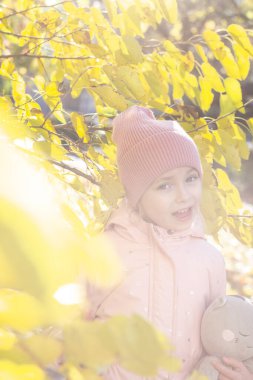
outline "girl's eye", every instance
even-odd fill
[[[240,335],[246,337],[250,335],[248,334],[244,334],[246,333],[239,332]]]
[[[161,184],[158,188],[158,190],[171,190],[173,186],[172,184],[168,183],[163,183],[165,184]]]
[[[195,181],[200,177],[196,174],[192,175],[190,175],[186,180],[186,182],[194,182]]]

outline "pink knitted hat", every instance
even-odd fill
[[[148,109],[138,106],[132,106],[117,116],[113,121],[113,131],[112,138],[117,147],[117,160],[120,179],[125,189],[127,197],[133,207],[136,205],[145,191],[152,183],[157,178],[167,171],[179,167],[187,166],[195,168],[202,177],[202,169],[199,154],[196,146],[194,142],[191,138],[176,121],[166,120],[156,120],[152,111]]]

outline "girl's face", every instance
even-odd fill
[[[154,181],[150,187],[146,190],[138,204],[138,210],[143,219],[171,231],[181,231],[190,227],[196,214],[200,201],[202,189],[202,182],[196,169],[188,167],[181,167],[168,171]]]

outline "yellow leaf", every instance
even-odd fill
[[[166,39],[163,43],[163,45],[167,52],[171,54],[172,55],[176,56],[180,56],[181,55],[180,51],[171,41],[167,40]]]
[[[227,163],[220,145],[222,145],[221,144],[217,142],[217,134],[213,144],[215,149],[213,157],[215,161],[221,165],[221,166],[226,167],[227,165]]]
[[[22,104],[25,103],[26,97],[25,99],[26,86],[24,81],[22,77],[16,72],[15,71],[12,75],[12,94],[16,105]]]
[[[105,153],[109,158],[113,164],[116,164],[116,149],[115,145],[111,144],[110,145],[108,144],[104,144],[103,143],[102,148]]]
[[[119,76],[129,91],[131,95],[131,97],[135,98],[136,100],[145,101],[146,97],[146,92],[139,78],[138,72],[132,68],[126,66],[122,66],[118,68],[117,72],[118,78]]]
[[[220,48],[223,47],[224,44],[222,42],[219,35],[215,32],[210,30],[205,30],[203,33],[203,37],[212,51],[215,51]]]
[[[208,111],[213,101],[214,96],[211,87],[210,82],[206,79],[202,77],[199,77],[200,91],[200,101],[201,107],[204,111]]]
[[[178,73],[174,72],[171,72],[171,78],[173,89],[173,99],[182,99],[182,98],[184,94],[184,90],[183,85],[178,77],[179,77]]]
[[[119,199],[123,196],[124,192],[123,188],[119,180],[115,175],[115,174],[109,171],[103,170],[101,174],[102,174],[101,184],[100,188],[101,194],[104,200],[111,206],[116,206]]]
[[[89,239],[83,243],[83,250],[84,254],[83,259],[83,269],[85,276],[90,282],[95,284],[101,287],[110,287],[116,284],[118,284],[122,276],[122,264],[119,259],[112,245],[108,239],[104,236],[97,236],[93,238]]]
[[[226,115],[236,111],[236,107],[234,103],[232,101],[230,97],[226,94],[220,94],[220,116]]]
[[[105,0],[105,5],[107,9],[110,19],[114,25],[115,26],[116,26],[117,18],[117,2],[113,0]]]
[[[250,68],[250,64],[249,53],[237,43],[234,43],[233,45],[233,49],[236,57],[238,66],[240,71],[241,77],[242,80],[246,79],[248,75]]]
[[[138,4],[138,1],[135,1],[134,3],[127,8],[125,12],[127,16],[127,21],[125,24],[125,30],[123,34],[128,34],[132,36],[136,36],[137,35],[143,38],[144,38],[143,27],[144,20],[145,16],[145,14],[143,18],[143,6]],[[118,25],[120,28],[119,19],[118,21]],[[152,25],[152,21],[151,21],[149,25]],[[127,27],[130,26],[130,28]]]
[[[84,380],[84,379],[81,373],[76,367],[72,366],[70,366],[67,370],[68,375],[68,379],[71,380]]]
[[[227,94],[235,105],[237,107],[242,105],[242,92],[240,82],[233,78],[225,78],[224,83]]]
[[[227,162],[232,165],[235,169],[239,170],[241,165],[241,160],[239,155],[239,151],[237,147],[236,142],[230,131],[228,131],[224,130],[220,128],[217,130],[213,131],[216,141],[220,146],[220,148]]]
[[[45,79],[44,77],[40,75],[36,75],[34,79],[33,80],[39,91],[43,93],[45,89]]]
[[[253,47],[247,34],[243,26],[235,24],[230,24],[227,29],[228,31],[237,42],[251,55],[253,55]]]
[[[193,76],[191,77],[188,76],[191,75],[191,74],[186,71],[184,74],[184,79],[182,82],[182,86],[186,95],[191,99],[194,99],[196,96],[196,90],[198,86],[197,80],[196,78],[196,82],[193,78]],[[192,87],[192,82],[195,85],[193,86]],[[197,87],[196,85],[197,83]]]
[[[105,47],[99,45],[94,43],[86,43],[86,47],[90,50],[91,54],[98,58],[102,58],[108,54],[108,50],[105,49]]]
[[[0,350],[8,350],[12,349],[15,344],[17,340],[16,335],[10,331],[2,329],[0,329]]]
[[[17,367],[16,372],[18,380],[45,380],[45,373],[42,371],[43,370],[34,364],[23,364],[18,366]]]
[[[181,55],[182,64],[181,67],[182,69],[187,71],[190,72],[194,69],[195,63],[195,59],[193,53],[190,51],[188,51],[185,55]]]
[[[49,97],[58,97],[62,94],[61,93],[58,89],[58,84],[55,82],[50,82],[46,87],[45,89],[46,93]]]
[[[51,150],[51,143],[48,141],[35,141],[33,144],[33,148],[34,152],[41,154],[47,158],[51,157],[50,156]]]
[[[86,369],[80,370],[73,366],[70,366],[68,369],[68,380],[103,380],[96,372],[90,369]]]
[[[149,323],[135,314],[127,323],[122,319],[118,318],[118,320],[122,338],[122,343],[119,348],[119,361],[122,366],[128,370],[145,377],[148,376],[152,376],[156,375],[158,368],[161,367],[162,363],[166,363],[165,357],[169,355],[171,347],[167,340],[160,337]],[[111,326],[116,323],[117,319],[116,318],[111,321]],[[125,325],[124,329],[121,324]],[[146,350],[142,350],[144,346]]]
[[[99,116],[103,116],[106,117],[111,118],[116,116],[117,112],[114,108],[108,107],[104,107],[100,105],[97,105],[96,108],[96,110]]]
[[[232,76],[231,77],[240,79],[241,77],[238,65],[235,61],[233,56],[229,48],[222,42],[220,37],[216,32],[208,30],[207,30],[203,32],[203,37],[212,51],[213,51],[215,58],[220,61],[226,72],[228,76]]]
[[[118,18],[117,23],[121,33],[121,35],[125,35],[136,36],[136,35],[143,36],[143,34],[141,28],[141,19],[136,8],[136,7],[130,5],[120,13],[118,14]],[[122,4],[124,4],[122,2],[118,2],[119,8],[120,6],[123,10]]]
[[[0,378],[8,380],[19,380],[18,376],[17,371],[18,366],[14,363],[8,360],[6,360],[2,359],[1,361],[0,359]]]
[[[252,134],[253,136],[253,118],[249,118],[247,121],[247,123],[249,127]]]
[[[205,133],[202,133],[194,137],[194,140],[198,146],[198,147],[199,150],[202,158],[203,156],[208,163],[212,163],[213,162],[214,150],[213,135],[209,132]],[[197,125],[201,126],[205,124],[205,120],[202,120],[198,123],[196,123],[196,127]]]
[[[131,91],[128,81],[133,79],[131,74],[133,73],[133,69],[124,66],[120,67],[105,66],[104,69],[105,72],[110,79],[113,84],[121,94],[128,98],[130,98],[134,96]],[[138,83],[134,83],[134,85],[136,88],[137,93],[140,93],[140,95],[144,96],[145,92],[135,71],[134,73],[135,79],[137,76],[137,79]],[[140,88],[137,84],[140,83]],[[132,90],[135,91],[135,88]]]
[[[247,141],[245,133],[243,132],[239,126],[234,123],[232,123],[233,132],[235,141],[235,144],[239,152],[241,158],[242,158],[246,160],[249,158],[250,150]]]
[[[35,251],[36,241],[41,247],[35,252],[39,254],[40,249],[45,249],[41,236],[38,236],[38,231],[29,217],[25,215],[23,211],[13,203],[0,198],[0,208],[1,212],[0,223],[0,264],[3,270],[3,273],[0,280],[0,287],[12,287],[18,289],[24,289],[27,291],[31,289],[36,296],[43,295],[41,279],[30,257],[36,257],[34,251]],[[23,189],[18,186],[16,191],[19,191],[19,196],[22,196]],[[9,196],[12,197],[11,189],[9,189]],[[15,183],[8,179],[11,184]],[[4,174],[3,169],[0,174]]]
[[[25,331],[33,328],[42,324],[44,319],[44,311],[41,304],[32,296],[22,292],[10,289],[0,289],[0,325],[4,327],[10,327],[17,330],[21,331]],[[18,312],[18,319],[17,316],[17,310]]]
[[[18,11],[21,11],[30,7],[31,5],[32,7],[33,2],[30,0],[17,0],[16,6]]]
[[[218,168],[218,169],[215,170],[216,177],[218,181],[218,186],[225,195],[226,197],[226,204],[227,212],[230,213],[237,213],[238,209],[243,207],[243,206],[238,189],[232,184],[227,174],[224,170]]]
[[[181,364],[180,360],[176,357],[172,357],[166,356],[165,358],[161,360],[161,365],[160,363],[161,368],[162,368],[170,372],[179,372],[181,368]]]
[[[52,141],[50,148],[50,156],[53,160],[60,161],[64,160],[64,158],[67,158],[66,154],[68,153],[63,146],[62,146],[57,143],[55,143]]]
[[[60,25],[62,21],[60,13],[54,8],[53,10],[45,11],[37,14],[37,19],[36,21],[39,29],[43,30],[47,29],[51,31],[54,30],[55,30],[56,27]]]
[[[143,56],[141,47],[137,40],[133,37],[129,36],[122,36],[122,40],[124,44],[125,44],[127,49],[127,53],[128,57],[127,58],[129,63],[137,64],[143,62]]]
[[[186,379],[188,380],[208,380],[208,377],[197,372],[198,371],[193,371],[193,372],[189,378]]]
[[[110,106],[118,110],[118,111],[122,111],[126,109],[126,107],[127,109],[129,104],[124,97],[111,88],[110,86],[106,85],[100,85],[102,86],[92,88],[91,91],[96,93],[99,97],[100,96],[103,101]]]
[[[57,145],[61,145],[61,139],[60,137],[56,135],[56,131],[50,119],[46,120],[46,121],[44,125],[44,128],[50,132],[54,132],[53,133],[49,133],[50,138],[52,142],[53,142]]]
[[[96,369],[100,367],[109,365],[114,361],[116,354],[116,350],[115,343],[110,335],[107,337],[106,325],[100,321],[95,321],[91,322],[77,322],[64,326],[64,343],[67,356],[71,363],[80,366],[80,364],[91,369]]]
[[[210,63],[206,62],[204,62],[201,66],[202,71],[205,76],[209,81],[212,88],[218,92],[222,92],[224,91],[224,87],[222,82],[220,76],[216,70]]]
[[[190,84],[191,87],[196,88],[198,87],[198,81],[195,75],[194,75],[190,73],[186,72],[184,76],[185,81]]]
[[[28,351],[33,352],[34,356],[39,358],[40,362],[45,366],[54,363],[60,356],[62,352],[63,347],[62,346],[62,342],[50,336],[39,334],[41,335],[35,334],[28,336],[22,340],[22,344],[25,346]]]
[[[225,223],[226,213],[221,194],[217,190],[217,189],[212,186],[208,185],[204,190],[202,195],[201,204],[201,209],[203,213],[205,221],[206,232],[210,234],[216,234],[224,223]],[[210,207],[211,204],[214,207]]]
[[[219,59],[227,74],[229,76],[233,78],[240,79],[241,77],[240,71],[237,63],[236,63],[234,58],[230,50],[231,49],[225,48],[220,51],[222,52],[217,53],[217,58]]]
[[[6,59],[4,60],[3,61],[0,70],[0,75],[10,78],[12,77],[12,73],[14,72],[15,68],[15,66],[11,59]]]
[[[72,112],[70,115],[73,126],[76,132],[85,144],[86,143],[89,141],[88,128],[86,124],[83,116],[75,112]]]
[[[177,5],[177,1],[175,0],[156,0],[156,3],[160,9],[164,17],[168,22],[173,24],[176,23],[177,19],[177,10],[178,12]]]
[[[5,111],[5,114],[8,114],[12,111],[13,105],[10,99],[8,98],[10,97],[6,97],[0,96],[0,111],[3,110]]]
[[[205,52],[202,46],[203,45],[197,44],[194,45],[194,46],[198,54],[201,58],[203,62],[207,62],[208,60],[206,56]]]
[[[52,82],[61,83],[63,81],[64,77],[65,74],[63,69],[61,68],[63,67],[59,67],[59,68],[51,73],[50,78]]]
[[[66,120],[62,111],[61,110],[57,110],[53,112],[53,114],[57,120],[58,120],[62,123],[65,124],[66,122]]]

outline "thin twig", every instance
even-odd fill
[[[13,13],[2,17],[1,16],[0,21],[4,20],[13,16],[15,16],[19,14],[23,14],[32,10],[39,8],[51,8],[56,6],[61,5],[65,3],[72,3],[72,1],[71,0],[67,0],[55,4],[49,5],[37,5],[33,7],[24,9],[24,10],[19,11],[15,11],[15,9],[13,9],[7,8],[13,12]],[[3,8],[5,8],[2,5],[0,6]]]
[[[227,217],[236,218],[253,218],[253,215],[240,215],[232,214],[228,214]]]
[[[99,183],[94,179],[90,176],[75,168],[73,168],[62,162],[59,162],[51,159],[47,161],[53,164],[68,170],[76,174],[77,175],[82,177],[86,179],[92,183],[97,186],[99,186]]]
[[[193,133],[213,123],[215,123],[220,120],[226,118],[228,116],[233,114],[237,111],[244,107],[253,102],[253,99],[248,100],[246,103],[234,110],[213,120],[194,129],[189,131],[188,133]]]
[[[36,58],[40,59],[43,58],[48,59],[67,60],[84,60],[97,58],[94,56],[87,56],[83,57],[79,56],[75,57],[60,57],[56,56],[40,55],[28,54],[30,55],[24,54],[2,54],[4,55],[0,55],[0,59],[13,58],[22,58],[20,57],[29,58]]]

